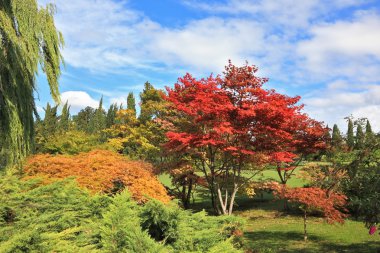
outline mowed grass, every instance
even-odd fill
[[[342,252],[357,253],[375,253],[380,252],[380,235],[377,233],[371,236],[362,222],[347,219],[344,224],[327,224],[321,217],[309,217],[308,222],[308,241],[304,243],[303,236],[303,220],[300,214],[296,212],[297,208],[295,206],[292,214],[283,212],[283,201],[274,201],[272,195],[265,192],[261,195],[259,192],[255,198],[239,197],[236,201],[235,214],[246,218],[247,221],[244,232],[244,244],[247,252],[262,253],[269,253],[273,252],[286,253],[315,253],[319,252],[324,253],[338,253]],[[193,203],[191,208],[195,211],[204,209],[212,213],[210,202],[207,195],[207,190],[198,188],[194,195]],[[278,180],[279,176],[275,170],[266,170],[255,179],[271,179]],[[288,181],[288,185],[294,187],[301,187],[308,183],[300,178],[294,176]],[[169,174],[164,174],[159,176],[160,181],[166,186],[171,187],[171,180]]]
[[[252,202],[252,208],[241,211],[237,210],[235,214],[246,218],[247,222],[244,233],[244,243],[245,247],[253,252],[264,253],[270,252],[291,253],[301,252],[308,253],[317,252],[336,253],[340,252],[365,253],[376,253],[380,248],[380,235],[369,235],[367,230],[362,222],[355,221],[347,219],[344,224],[327,224],[322,218],[316,217],[309,217],[307,226],[308,236],[308,241],[304,243],[303,236],[303,220],[300,214],[287,214],[282,212],[282,204],[280,201],[274,202],[270,201],[261,203],[257,202]]]

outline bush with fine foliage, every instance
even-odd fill
[[[77,187],[72,180],[57,181],[52,184],[42,185],[37,180],[27,181],[20,180],[14,177],[2,177],[0,179],[0,252],[95,252],[98,247],[97,242],[99,241],[96,230],[96,225],[101,217],[102,210],[109,204],[110,198],[106,196],[91,196],[85,191]]]
[[[170,198],[167,193],[164,187],[153,173],[153,167],[148,163],[141,161],[131,161],[120,155],[111,151],[103,150],[93,150],[93,151],[72,156],[64,155],[58,155],[40,154],[30,157],[25,166],[25,172],[30,177],[44,177],[46,182],[50,182],[55,179],[61,179],[69,177],[76,177],[78,184],[94,193],[104,192],[109,193],[114,193],[126,187],[131,193],[133,198],[139,202],[145,202],[151,198],[159,200],[165,203],[169,202]]]
[[[177,205],[164,205],[157,201],[151,201],[144,205],[141,212],[141,220],[142,228],[148,231],[152,238],[158,241],[162,241],[172,248],[174,252],[219,252],[215,249],[225,247],[226,251],[218,251],[221,252],[241,252],[234,247],[241,247],[243,219],[235,216],[208,216],[204,211],[196,213],[180,209]]]
[[[73,180],[67,179],[47,184],[42,184],[36,179],[27,181],[8,176],[0,176],[0,252],[101,252],[135,252],[139,253],[194,252],[228,252],[232,253],[242,252],[234,247],[238,246],[236,235],[241,226],[241,220],[234,217],[209,217],[203,212],[194,214],[181,210],[176,204],[166,205],[154,200],[142,206],[136,203],[128,192],[124,191],[111,197],[107,195],[94,195],[83,189],[79,188]]]

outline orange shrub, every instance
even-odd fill
[[[75,156],[42,154],[32,156],[28,159],[25,167],[25,171],[28,177],[42,177],[48,182],[53,180],[66,178],[71,176],[75,177],[79,185],[88,189],[93,193],[104,192],[112,192],[117,183],[124,185],[131,193],[134,199],[140,202],[146,202],[150,197],[166,203],[171,200],[164,187],[152,172],[153,168],[150,164],[140,161],[131,161],[122,156],[111,151],[99,150],[95,150],[87,153],[81,153]]]

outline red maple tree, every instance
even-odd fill
[[[236,67],[231,62],[226,67],[223,76],[211,77],[198,80],[188,74],[178,80],[173,88],[167,88],[168,95],[164,98],[171,103],[172,110],[176,113],[175,121],[171,116],[171,123],[175,129],[168,132],[166,147],[169,151],[191,155],[195,167],[202,172],[208,184],[214,209],[220,213],[231,214],[236,193],[247,181],[247,178],[242,176],[242,171],[255,169],[263,163],[277,158],[280,163],[289,161],[289,156],[280,156],[281,152],[285,154],[292,154],[303,147],[307,149],[320,145],[315,142],[321,137],[310,129],[312,122],[322,128],[322,124],[312,120],[302,112],[303,105],[298,104],[300,97],[291,97],[277,93],[273,90],[265,90],[262,85],[268,80],[256,76],[257,68],[247,64],[242,67]]]
[[[345,195],[332,192],[328,192],[327,190],[316,187],[304,188],[289,188],[284,185],[273,184],[272,188],[274,191],[275,196],[293,202],[300,204],[299,208],[303,211],[304,215],[303,219],[304,223],[304,240],[307,241],[307,214],[313,211],[319,211],[324,217],[328,223],[332,223],[336,222],[343,223],[346,216],[342,211],[346,211],[345,207],[347,199]]]

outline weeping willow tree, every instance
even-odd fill
[[[58,79],[61,73],[60,67],[63,60],[60,51],[63,45],[63,37],[57,30],[54,23],[55,6],[50,4],[43,8],[38,5],[36,0],[0,0],[0,168],[5,166],[16,165],[33,149],[34,130],[33,125],[33,114],[37,114],[33,94],[36,87],[36,76],[40,68],[45,73],[49,84],[52,97],[58,104],[59,100]]]

